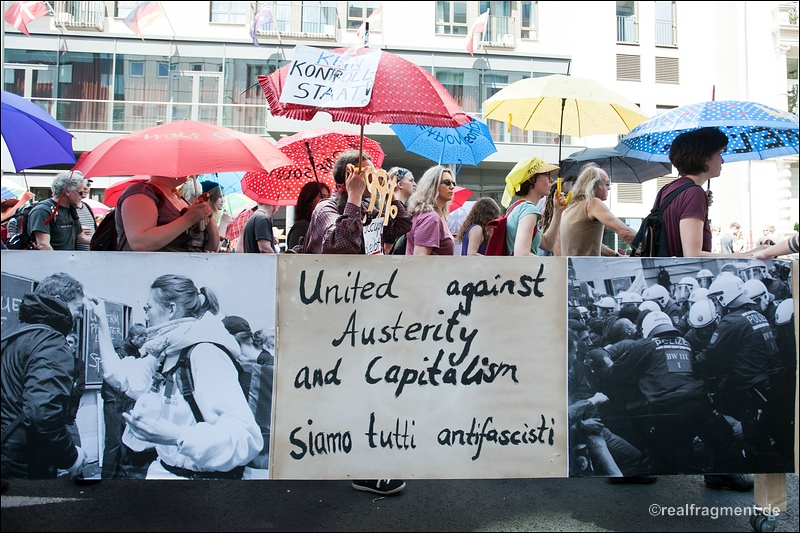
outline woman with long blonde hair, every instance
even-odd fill
[[[406,255],[454,255],[454,240],[447,224],[447,219],[449,204],[453,198],[456,183],[454,175],[450,168],[441,165],[437,165],[428,169],[419,180],[416,190],[409,199],[408,210],[412,215],[412,228],[407,234]]]

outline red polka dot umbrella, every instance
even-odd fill
[[[339,155],[348,150],[359,150],[361,138],[358,133],[342,130],[319,128],[302,132],[283,138],[274,145],[293,161],[294,165],[280,167],[268,172],[246,172],[241,182],[243,194],[261,203],[283,206],[295,206],[300,190],[307,182],[316,180],[327,185],[330,190],[335,189],[332,173],[335,162]],[[376,169],[382,165],[384,158],[384,153],[379,143],[364,136],[363,151],[370,156]]]
[[[258,80],[266,96],[272,115],[307,121],[312,119],[320,110],[329,113],[334,120],[363,126],[372,123],[397,124],[416,124],[454,128],[467,123],[471,120],[441,83],[425,69],[393,53],[362,48],[357,51],[357,55],[380,52],[380,56],[369,103],[363,107],[329,108],[279,102],[287,74],[292,65],[287,65],[268,75],[258,75]],[[346,52],[344,47],[332,51],[340,54]]]

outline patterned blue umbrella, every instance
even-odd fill
[[[438,127],[413,124],[394,124],[390,126],[404,146],[406,150],[441,164],[456,164],[477,166],[482,160],[497,151],[488,127],[484,122],[473,118],[470,122],[456,128]]]
[[[681,133],[704,127],[717,127],[728,136],[729,140],[726,150],[722,155],[726,162],[765,159],[787,155],[798,154],[798,117],[756,102],[736,101],[708,101],[676,108],[657,115],[639,125],[624,137],[615,149],[626,156],[652,161],[669,162],[669,151],[673,140]]]

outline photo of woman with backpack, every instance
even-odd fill
[[[123,414],[131,434],[156,450],[158,457],[149,467],[146,479],[241,479],[245,465],[257,456],[263,447],[262,435],[239,382],[241,368],[234,360],[240,349],[236,340],[225,327],[220,317],[218,299],[208,287],[197,288],[190,278],[180,275],[166,274],[159,277],[152,283],[144,310],[146,318],[147,340],[142,347],[145,356],[141,358],[127,357],[119,359],[114,351],[103,301],[91,301],[92,311],[99,317],[103,378],[138,401],[130,413]],[[155,395],[155,412],[148,412],[145,404],[153,401]]]

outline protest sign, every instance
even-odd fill
[[[370,101],[381,52],[378,50],[356,56],[347,53],[341,54],[312,47],[299,45],[295,48],[294,59],[289,68],[279,102],[319,107],[341,108],[366,106]]]
[[[565,401],[565,270],[558,257],[502,262],[478,258],[436,257],[434,269],[429,258],[405,258],[402,262],[386,257],[294,256],[284,260],[278,272],[278,346],[271,478],[454,478],[559,477],[567,475],[567,418]]]

